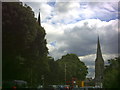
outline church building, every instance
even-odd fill
[[[95,85],[99,87],[102,87],[103,76],[104,70],[104,61],[102,55],[100,44],[99,38],[98,36],[97,49],[96,57],[95,64]]]

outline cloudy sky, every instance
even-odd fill
[[[96,58],[97,38],[99,34],[101,46],[104,60],[107,65],[107,59],[113,58],[117,56],[118,54],[118,31],[119,33],[118,24],[118,16],[119,12],[118,7],[118,2],[93,2],[89,0],[90,1],[82,2],[78,1],[74,2],[70,2],[66,1],[62,2],[54,0],[51,2],[48,0],[44,2],[39,2],[35,0],[29,0],[31,2],[26,2],[27,0],[19,0],[24,2],[31,7],[35,14],[36,19],[38,16],[39,9],[40,9],[41,15],[41,24],[45,29],[47,34],[46,36],[47,42],[47,46],[49,49],[49,55],[55,58],[55,60],[59,59],[63,55],[67,54],[68,53],[74,53],[78,55],[81,61],[82,61],[87,65],[89,73],[87,76],[90,77],[94,77],[94,64]]]

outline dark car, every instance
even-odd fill
[[[15,88],[13,89],[20,88],[27,88],[27,82],[22,80],[15,80],[11,81],[4,81],[2,82],[2,86],[3,90],[5,88]]]

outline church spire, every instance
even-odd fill
[[[99,37],[98,35],[98,39],[97,48],[97,53],[96,58],[102,58],[102,54],[100,44]]]
[[[40,8],[39,10],[38,21],[39,26],[41,26],[41,22],[40,15]]]

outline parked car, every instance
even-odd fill
[[[2,84],[2,88],[15,88],[13,89],[20,88],[27,88],[27,82],[22,80],[15,80],[11,81],[3,81]]]

